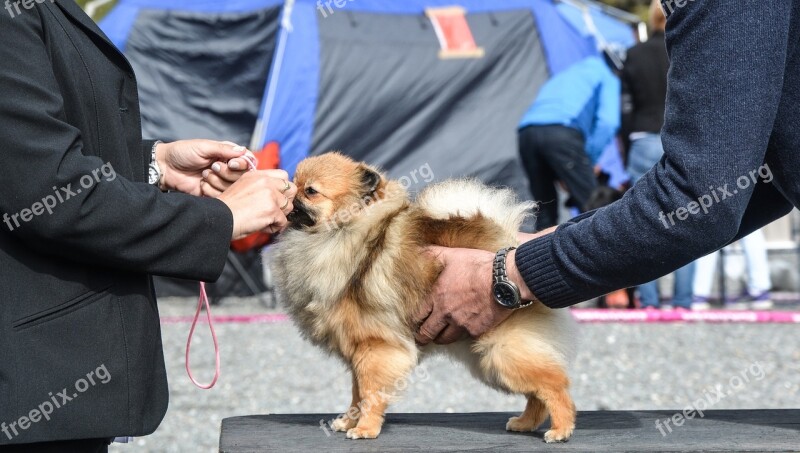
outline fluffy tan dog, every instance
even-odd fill
[[[548,309],[540,303],[515,311],[508,319],[479,338],[461,341],[449,346],[418,347],[414,340],[413,315],[420,309],[441,271],[441,264],[423,251],[428,244],[495,251],[517,243],[517,230],[534,203],[517,203],[512,191],[493,189],[471,180],[453,180],[430,186],[412,203],[399,182],[388,180],[375,169],[336,153],[310,158],[299,164],[295,180],[299,190],[290,219],[291,227],[278,242],[272,267],[278,287],[292,317],[306,339],[344,360],[354,375],[351,408],[333,422],[333,429],[346,432],[349,439],[375,438],[379,435],[389,401],[423,356],[440,351],[465,364],[476,378],[498,390],[527,396],[525,412],[508,420],[507,431],[534,431],[551,415],[551,428],[543,435],[546,442],[566,441],[574,430],[576,411],[568,391],[569,381],[566,371],[575,340],[575,326],[569,311]]]

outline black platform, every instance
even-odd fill
[[[505,431],[505,424],[511,413],[429,414],[389,414],[380,437],[373,440],[347,440],[344,433],[333,432],[327,424],[322,427],[321,420],[330,421],[334,415],[279,415],[235,417],[223,420],[219,452],[228,453],[255,452],[454,452],[458,451],[489,452],[569,451],[580,452],[779,452],[800,452],[800,410],[718,410],[705,412],[703,418],[686,419],[680,427],[670,422],[671,433],[664,425],[665,420],[674,416],[678,411],[607,411],[579,413],[576,430],[569,442],[562,444],[546,444],[542,439],[545,427],[531,433],[513,433]],[[656,419],[661,420],[662,431],[656,427]]]

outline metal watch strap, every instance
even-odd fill
[[[509,252],[516,249],[518,247],[510,246],[512,247],[507,247],[498,251],[495,257],[493,265],[493,282],[510,282],[507,276],[506,263],[506,259]],[[523,301],[519,306],[514,308],[515,309],[523,308],[531,305],[535,301],[531,300],[532,301]]]

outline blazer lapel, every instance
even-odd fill
[[[116,50],[116,47],[99,27],[83,10],[74,0],[55,0],[55,4],[63,11],[65,15],[79,24],[82,28],[103,40]]]

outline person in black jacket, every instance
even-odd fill
[[[658,0],[653,0],[650,9],[650,24],[652,33],[650,39],[629,49],[622,73],[623,110],[623,128],[628,149],[627,170],[634,184],[648,171],[659,162],[664,153],[660,133],[663,123],[667,89],[667,76],[669,68],[669,58],[666,50],[665,37],[666,18]],[[693,262],[675,271],[672,304],[674,308],[691,309],[695,263]],[[638,286],[641,308],[660,308],[660,299],[657,279]]]
[[[126,59],[73,0],[32,2],[15,17],[0,13],[0,212],[0,346],[0,448],[4,451],[105,451],[110,437],[152,434],[164,417],[169,399],[157,308],[151,278],[151,274],[207,281],[216,280],[224,267],[230,240],[260,230],[276,232],[284,227],[295,190],[284,172],[245,172],[244,147],[204,140],[163,143],[142,140],[135,74]],[[219,195],[218,199],[200,197],[203,193]]]

